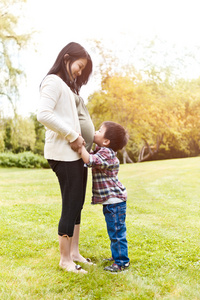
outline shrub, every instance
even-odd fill
[[[49,166],[47,160],[43,157],[37,154],[33,154],[32,152],[26,152],[15,154],[11,152],[7,153],[0,153],[0,167],[9,167],[28,168],[49,168]]]

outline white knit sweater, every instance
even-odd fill
[[[62,161],[74,161],[80,159],[80,155],[76,152],[71,149],[69,142],[72,142],[76,140],[81,132],[79,120],[74,95],[70,89],[67,85],[59,76],[55,75],[47,75],[41,84],[40,93],[40,102],[38,110],[37,117],[38,121],[44,125],[46,129],[45,143],[44,152],[44,156],[46,159],[50,159]]]

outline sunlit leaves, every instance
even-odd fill
[[[105,120],[111,120],[119,123],[126,127],[130,135],[130,140],[127,148],[131,156],[136,160],[140,150],[146,148],[146,152],[150,155],[144,156],[149,158],[160,151],[164,152],[166,157],[180,154],[184,156],[190,156],[198,154],[200,146],[200,90],[199,79],[191,81],[181,80],[177,80],[172,86],[167,82],[157,83],[151,80],[136,80],[116,74],[116,76],[108,77],[104,82],[103,89],[99,92],[97,92],[90,96],[88,107],[96,127],[98,127]]]

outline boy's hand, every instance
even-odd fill
[[[80,154],[81,156],[82,152],[83,144],[82,147],[78,149],[78,154]]]
[[[89,154],[84,145],[82,145],[82,146],[79,150],[78,152],[81,156],[84,162],[84,163],[88,164],[89,162]]]

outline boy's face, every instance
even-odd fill
[[[103,125],[102,125],[99,130],[95,132],[94,139],[94,143],[96,143],[99,147],[103,147],[105,146],[105,142],[108,140],[104,137],[106,131],[106,127]]]

